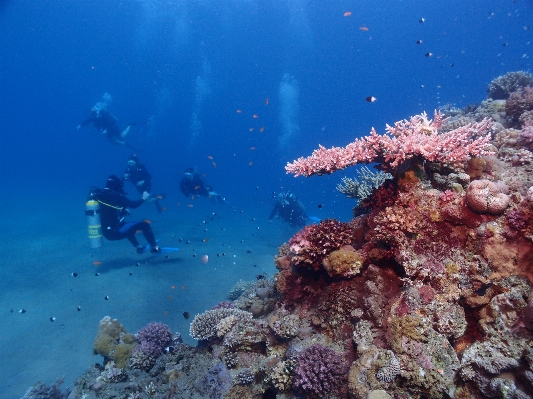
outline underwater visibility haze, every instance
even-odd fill
[[[283,0],[9,1],[0,1],[0,239],[3,255],[0,270],[0,398],[138,398],[393,398],[498,397],[533,398],[533,77],[533,0],[444,1],[410,0]],[[103,246],[89,240],[86,202],[92,199],[101,208],[131,212],[111,235],[102,214]],[[129,203],[103,196],[105,188],[126,193]],[[129,164],[150,172],[136,179]],[[373,127],[379,136],[368,138]]]

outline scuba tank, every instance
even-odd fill
[[[90,244],[90,248],[99,248],[103,246],[103,239],[101,226],[100,213],[100,206],[95,196],[98,190],[92,187],[86,203],[85,210],[85,214],[87,218],[88,236]]]

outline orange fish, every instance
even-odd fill
[[[193,206],[193,204],[188,204],[187,207],[192,208]]]
[[[362,31],[368,31],[369,29],[369,28],[365,26],[361,26],[359,29]]]
[[[265,100],[265,105],[268,105],[269,103],[269,99],[267,96]]]
[[[200,187],[200,185],[198,185],[194,187],[194,190],[198,190]]]
[[[250,147],[250,150],[255,150],[255,147],[251,146],[253,147]]]
[[[213,161],[212,163],[214,168],[218,167],[217,166],[216,162]]]
[[[149,224],[153,223],[149,220],[147,219],[143,220],[143,221]]]
[[[193,201],[195,199],[195,195],[192,195],[191,198]]]
[[[213,157],[209,155],[209,156],[206,157],[211,160],[213,159]]]
[[[235,111],[239,114],[243,113],[242,112],[242,110],[238,109]]]
[[[250,166],[254,165],[253,164],[252,160],[251,163],[250,161],[248,165]]]
[[[161,210],[161,211],[165,211],[168,209],[166,207],[162,207]]]
[[[173,300],[173,297],[171,296],[167,297],[170,299],[168,300]]]
[[[141,230],[136,230],[135,234],[137,234],[141,233]]]
[[[253,117],[255,119],[259,118],[260,117],[256,114],[254,114]]]
[[[344,14],[344,17],[352,16],[350,15],[352,14],[351,11],[348,11],[344,12],[343,16]]]
[[[94,266],[98,266],[102,264],[102,262],[100,261],[94,261],[93,264]]]
[[[163,199],[163,196],[159,195],[155,198],[159,199]]]
[[[171,288],[171,289],[175,289],[178,287],[176,285],[172,285]]]
[[[261,132],[263,132],[265,128],[263,127],[262,127],[258,130]]]
[[[206,242],[205,243],[209,242],[209,238],[204,238],[206,239],[202,239],[202,242]]]
[[[187,288],[187,286],[186,285],[182,285],[181,289],[182,287],[182,290],[186,290]]]
[[[181,206],[181,203],[179,202],[178,201],[177,206]]]

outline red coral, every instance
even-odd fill
[[[355,244],[356,240],[356,235],[348,223],[340,222],[334,219],[327,219],[317,224],[310,225],[301,230],[289,240],[290,251],[292,252],[291,260],[294,265],[314,270],[319,270],[322,266],[322,261],[332,252],[342,247],[342,246]]]

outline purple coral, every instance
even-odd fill
[[[337,392],[339,387],[347,372],[347,366],[339,354],[332,350],[319,344],[316,344],[303,351],[298,358],[298,363],[294,371],[293,388],[302,392],[306,397],[311,399],[324,397],[327,393]]]
[[[140,349],[145,353],[155,357],[156,358],[162,354],[164,349],[172,340],[172,334],[170,328],[166,324],[155,322],[153,322],[148,324],[137,333],[137,338],[140,343]]]

